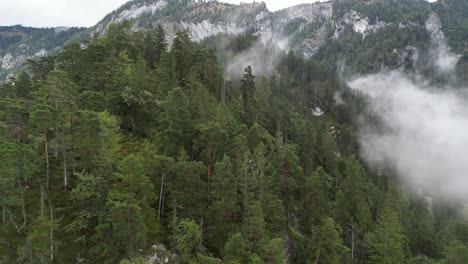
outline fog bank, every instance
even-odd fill
[[[369,162],[384,162],[396,170],[402,181],[417,189],[421,188],[426,192],[433,195],[441,195],[446,198],[468,201],[468,102],[466,94],[462,94],[449,87],[433,87],[421,78],[405,75],[396,71],[362,77],[352,80],[347,84],[353,89],[359,90],[369,97],[369,111],[378,117],[380,123],[378,128],[367,123],[362,123],[359,137],[362,148],[362,157]]]

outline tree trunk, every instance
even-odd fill
[[[320,248],[317,253],[317,255],[314,263],[316,264],[320,263],[317,261],[319,261],[320,253]]]
[[[387,237],[385,233],[385,252],[384,250],[385,253],[384,254],[385,264],[387,264]]]
[[[287,159],[285,157],[283,161],[282,181],[282,192],[284,199],[284,204],[285,212],[287,216],[287,220],[288,226],[290,222],[289,211],[289,167],[289,163]]]
[[[351,239],[351,259],[354,259],[355,243],[355,229],[353,225],[351,227],[352,238]]]
[[[58,135],[58,121],[56,116],[55,121],[54,132],[55,136],[54,147],[54,156],[57,160],[59,154],[58,145],[59,138]],[[57,102],[55,102],[55,103],[55,108],[56,112],[58,112],[57,107],[58,109]]]
[[[208,177],[207,179],[208,183],[207,181],[208,194],[210,193],[211,187],[211,161],[209,161],[207,170],[207,177]]]
[[[6,210],[5,195],[6,194],[2,193],[2,224],[5,224],[6,222]]]
[[[226,102],[226,87],[225,80],[223,77],[222,92],[222,101],[224,105]]]
[[[21,205],[23,220],[22,226],[19,228],[18,232],[26,226],[27,219],[25,203],[24,195],[21,180],[21,178],[18,174],[18,182],[20,193],[21,201]]]
[[[244,216],[246,215],[247,211],[247,189],[248,191],[247,184],[247,177],[248,179],[247,174],[249,173],[245,172],[244,173],[244,181],[243,185],[244,183],[243,190],[243,206]]]
[[[129,243],[128,244],[130,251],[134,250],[133,249],[133,239],[131,225],[131,213],[129,201],[127,201],[127,238]]]
[[[173,233],[175,234],[176,229],[177,225],[177,221],[176,223],[177,217],[177,202],[176,198],[174,198],[173,205]]]
[[[203,234],[203,230],[204,222],[203,216],[201,216],[200,219],[200,234]],[[199,243],[199,248],[202,248],[202,240],[200,240]]]
[[[264,185],[264,176],[263,172],[259,172],[260,182],[260,201],[262,204],[263,206],[263,201]]]
[[[44,142],[46,166],[46,189],[49,189],[50,183],[50,168],[48,152],[48,146],[47,131],[48,130],[44,129]]]
[[[158,222],[160,222],[161,214],[161,213],[163,209],[163,199],[164,191],[165,177],[166,173],[164,172],[163,171],[162,175],[160,191],[159,199],[158,214]]]
[[[75,175],[75,163],[74,148],[73,131],[73,115],[71,115],[70,120],[70,126],[71,144],[71,152],[72,174]]]
[[[44,217],[44,202],[45,196],[44,198],[45,194],[43,193],[45,193],[43,185],[41,183],[41,188],[40,203],[40,209],[41,217]]]
[[[51,202],[49,201],[50,219],[50,254],[50,259],[53,263],[54,257],[54,248],[53,241],[54,237],[53,222],[54,222],[53,209]]]
[[[173,217],[174,221],[176,220],[177,216],[177,200],[175,197],[173,204]]]
[[[67,190],[68,182],[67,168],[66,151],[65,131],[65,129],[63,125],[62,126],[62,155],[63,169],[64,187],[65,191]]]
[[[208,158],[207,175],[207,181],[208,197],[211,189],[211,178],[212,174],[211,170],[212,152],[212,150],[211,143],[208,143]]]
[[[221,236],[218,231],[219,242],[218,240],[219,246],[218,245],[219,249],[219,255],[222,259],[223,255],[222,247],[223,245],[223,241]]]

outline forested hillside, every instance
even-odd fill
[[[70,43],[59,54],[29,62],[28,71],[20,72],[14,82],[3,83],[0,93],[0,190],[1,212],[0,239],[0,263],[286,263],[468,263],[468,226],[461,213],[462,205],[434,200],[421,194],[411,194],[401,187],[390,169],[367,167],[359,158],[356,129],[357,116],[373,117],[365,112],[365,101],[361,95],[346,88],[335,72],[313,59],[306,60],[292,52],[283,53],[273,73],[265,76],[255,73],[261,70],[247,66],[237,69],[241,78],[226,78],[214,51],[191,41],[187,31],[179,31],[170,49],[161,25],[141,32],[133,32],[128,21],[110,26],[105,35],[85,43]],[[240,43],[249,37],[232,38],[232,43]]]
[[[63,27],[53,28],[40,28],[24,27],[20,25],[14,26],[0,26],[0,80],[4,81],[8,76],[12,77],[17,70],[29,59],[35,59],[50,54],[57,53],[63,46],[66,42],[73,38],[77,38],[77,34],[85,30],[82,28],[67,28]]]

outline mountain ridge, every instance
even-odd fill
[[[243,3],[238,5],[212,1],[179,0],[175,1],[157,0],[134,0],[126,3],[103,18],[95,26],[88,28],[66,28],[38,29],[18,27],[14,28],[0,27],[0,79],[4,79],[16,71],[26,60],[57,52],[66,43],[74,41],[85,41],[96,35],[102,35],[111,24],[127,20],[131,21],[133,31],[143,31],[150,25],[163,24],[170,43],[176,32],[185,29],[189,30],[192,40],[199,42],[209,37],[222,34],[229,35],[251,34],[259,37],[263,44],[271,44],[286,51],[291,49],[307,58],[317,55],[323,57],[329,47],[352,35],[357,34],[363,39],[392,27],[395,34],[425,30],[427,20],[431,12],[438,15],[443,25],[440,30],[448,33],[448,40],[456,40],[448,46],[454,46],[459,53],[468,50],[466,40],[460,38],[452,32],[454,27],[457,31],[467,30],[446,16],[447,9],[451,10],[457,7],[458,0],[444,0],[432,4],[422,0],[363,1],[359,0],[347,0],[320,2],[299,5],[272,12],[267,7],[265,3]],[[412,44],[399,48],[395,56],[400,56],[402,61],[408,59],[407,52],[412,49],[427,49],[427,47],[415,47]],[[467,9],[461,2],[461,17]],[[335,63],[340,60],[348,60],[348,58],[336,58]],[[53,30],[56,36],[50,35]]]

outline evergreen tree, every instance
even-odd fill
[[[261,248],[266,241],[267,237],[264,217],[260,202],[255,201],[248,205],[247,212],[243,219],[242,232],[244,236],[248,242],[249,248],[251,252],[259,253]]]
[[[167,50],[168,45],[166,37],[166,33],[162,25],[158,24],[156,28],[155,37],[154,35],[155,41],[155,59],[156,63],[160,62],[162,56]]]
[[[346,243],[351,247],[351,256],[353,259],[357,256],[358,252],[361,248],[360,244],[362,244],[363,236],[368,229],[371,222],[371,213],[369,199],[370,184],[366,176],[364,169],[354,157],[349,157],[344,161],[343,180],[339,188],[336,198],[336,206],[335,211],[337,222],[339,222],[347,235]]]
[[[315,237],[316,242],[316,246],[314,252],[315,257],[309,260],[310,263],[321,263],[325,264],[340,263],[348,263],[346,254],[349,249],[343,245],[340,235],[341,230],[334,222],[332,218],[325,218],[322,225],[317,229]]]
[[[137,254],[139,248],[144,246],[148,237],[149,228],[156,219],[154,212],[149,205],[154,197],[154,188],[145,174],[141,158],[131,155],[121,161],[117,168],[115,175],[116,181],[108,191],[104,211],[99,217],[99,223],[96,228],[95,240],[100,241],[95,250],[105,261],[118,260],[120,256],[133,257]]]
[[[199,251],[202,239],[201,233],[198,225],[192,220],[185,219],[178,222],[175,229],[174,239],[175,241],[175,247],[179,255],[180,261],[182,263],[189,263],[196,255]]]
[[[180,31],[176,33],[176,36],[172,48],[172,53],[174,54],[176,70],[176,74],[178,82],[180,85],[184,86],[188,80],[190,74],[192,62],[193,50],[193,44],[187,31]]]
[[[255,92],[255,78],[252,73],[252,69],[250,65],[244,69],[244,74],[243,78],[241,82],[242,83],[240,89],[242,98],[243,108],[243,119],[249,127],[253,124],[255,119],[254,110],[254,98],[253,96]]]
[[[406,239],[404,235],[404,231],[402,227],[397,213],[392,205],[392,200],[395,200],[391,191],[389,191],[383,208],[378,219],[376,228],[372,235],[370,235],[370,241],[371,254],[369,258],[372,263],[402,263],[406,260],[405,251]]]
[[[26,71],[22,70],[18,75],[14,86],[17,94],[17,97],[25,99],[27,99],[32,91],[32,83],[30,77]]]
[[[248,243],[242,235],[241,233],[237,233],[233,235],[232,235],[227,242],[224,247],[224,259],[228,261],[230,263],[246,263],[249,256],[249,250],[247,247],[247,243]]]
[[[171,91],[165,100],[162,104],[162,111],[159,123],[159,131],[157,135],[158,146],[163,154],[173,157],[177,156],[181,149],[189,149],[191,130],[188,103],[186,96],[182,90],[178,87]]]
[[[234,228],[239,211],[239,207],[237,204],[237,194],[235,184],[236,184],[231,161],[229,157],[225,156],[222,161],[216,163],[215,167],[215,171],[212,182],[210,193],[213,201],[209,208],[208,222],[213,223],[215,235],[219,249],[222,255],[221,251],[224,246],[225,241],[229,238],[227,236]]]

